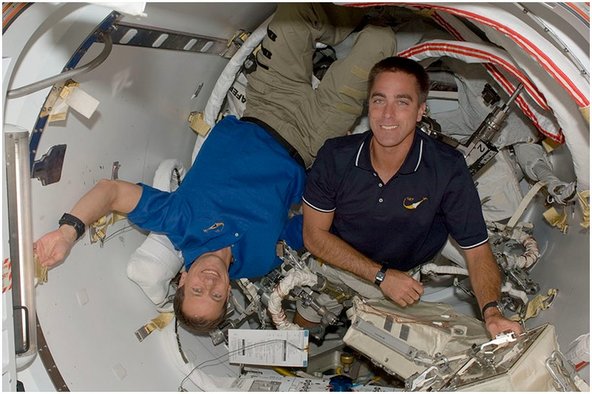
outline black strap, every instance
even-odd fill
[[[77,236],[76,240],[81,238],[85,232],[85,224],[79,219],[73,215],[65,212],[58,222],[59,226],[66,225],[70,225],[75,229]]]
[[[278,133],[270,126],[266,123],[256,118],[252,117],[242,117],[240,120],[256,124],[262,128],[270,134],[278,143],[284,147],[292,158],[300,165],[305,169],[307,169],[302,158],[296,149],[290,144]]]
[[[485,311],[490,308],[494,307],[498,309],[498,311],[500,307],[498,301],[492,301],[485,304],[482,309],[481,312],[482,317],[484,317]]]

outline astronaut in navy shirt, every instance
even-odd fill
[[[509,329],[518,334],[522,332],[520,325],[505,318],[497,306],[500,296],[500,273],[490,248],[477,192],[461,154],[415,129],[425,111],[429,79],[423,67],[414,61],[399,57],[391,57],[378,62],[370,72],[368,114],[371,131],[328,140],[320,150],[308,177],[304,195],[304,243],[309,251],[329,264],[375,284],[389,298],[401,306],[413,305],[423,295],[423,285],[404,272],[433,258],[442,247],[450,234],[464,251],[468,264],[470,279],[488,331],[492,337]]]

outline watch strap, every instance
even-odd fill
[[[68,213],[64,213],[58,222],[60,226],[64,225],[68,225],[72,226],[75,230],[77,235],[76,240],[80,239],[83,235],[85,231],[85,224],[78,218]]]
[[[484,318],[484,315],[487,309],[494,307],[498,309],[500,312],[501,314],[501,308],[498,301],[492,301],[485,304],[482,309],[481,312],[482,317]]]

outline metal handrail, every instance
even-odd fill
[[[12,292],[15,341],[15,349],[17,356],[17,369],[24,366],[34,359],[37,353],[36,320],[36,306],[34,281],[35,277],[35,267],[33,251],[32,215],[31,194],[31,185],[29,163],[29,132],[19,127],[5,124],[4,129],[6,164],[6,181],[10,253],[12,269]]]
[[[112,49],[112,40],[110,34],[102,34],[104,46],[103,50],[95,59],[84,65],[71,70],[67,71],[61,73],[22,87],[10,90],[7,93],[7,98],[11,99],[21,97],[35,92],[60,82],[62,82],[72,78],[77,75],[88,72],[95,68],[107,59]]]

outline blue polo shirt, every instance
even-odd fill
[[[473,248],[488,241],[488,236],[481,209],[479,197],[462,155],[454,149],[416,130],[411,149],[398,173],[384,184],[372,167],[370,153],[371,131],[328,140],[320,150],[308,177],[303,199],[312,208],[322,212],[335,212],[331,232],[374,261],[386,263],[392,268],[406,271],[431,259],[443,246],[450,234],[462,248]]]
[[[166,234],[177,249],[182,251],[187,270],[196,258],[204,253],[231,246],[234,260],[229,269],[231,279],[244,277],[251,278],[267,274],[281,262],[275,254],[277,240],[284,239],[294,248],[302,247],[301,216],[288,221],[288,213],[290,206],[301,201],[305,180],[304,169],[289,156],[286,150],[258,125],[238,120],[233,116],[227,116],[215,125],[201,148],[193,164],[178,189],[173,192],[164,192],[142,184],[142,195],[136,207],[128,214],[128,219],[143,229]]]

